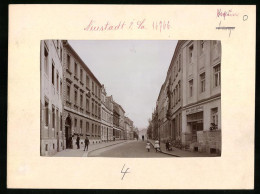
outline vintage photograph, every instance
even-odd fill
[[[129,158],[192,157],[221,157],[221,41],[215,40],[41,40],[40,45],[40,118],[40,155],[54,157],[106,157]]]

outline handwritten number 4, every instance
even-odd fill
[[[131,173],[127,171],[130,169],[128,167],[124,172],[123,170],[125,166],[125,163],[121,171],[122,174],[123,172],[123,175],[121,179],[122,181],[126,173]]]

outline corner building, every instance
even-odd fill
[[[183,97],[182,120],[182,143],[185,145],[189,145],[191,151],[195,151],[221,154],[221,41],[199,40],[196,41],[187,41],[183,42],[182,50],[183,58]]]
[[[90,70],[87,66],[73,49],[67,41],[63,41],[64,45],[63,65],[63,78],[64,82],[63,87],[64,96],[63,100],[64,108],[63,117],[64,135],[64,139],[66,143],[66,148],[76,148],[76,139],[78,135],[80,138],[80,147],[84,147],[84,140],[86,136],[88,136],[91,144],[101,143],[101,84],[95,76]]]
[[[152,116],[153,130],[153,138],[158,139],[161,141],[172,140],[177,146],[194,151],[221,154],[221,41],[207,40],[185,41],[183,40],[178,42],[170,65],[167,74],[166,78],[161,88],[156,104],[156,108]]]
[[[49,156],[54,154],[58,151],[64,150],[64,142],[62,136],[62,115],[63,111],[62,100],[62,85],[63,73],[62,69],[63,47],[62,42],[58,40],[45,40],[41,41],[40,50],[40,82],[41,86],[40,103],[40,110],[41,108],[40,117],[40,156]]]

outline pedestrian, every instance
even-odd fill
[[[166,144],[166,150],[169,151],[169,141],[167,139]]]
[[[144,135],[142,135],[142,139],[144,142]]]
[[[80,138],[78,134],[76,141],[77,147],[77,149],[80,149],[80,145],[79,147],[80,143],[79,140],[80,142]]]
[[[151,143],[147,142],[146,147],[147,151],[150,152],[150,144]]]
[[[159,140],[156,140],[155,143],[154,147],[155,147],[156,152],[159,151],[160,151],[160,149]]]
[[[89,140],[87,136],[86,135],[85,142],[85,146],[84,151],[87,150],[88,150]],[[87,149],[86,150],[86,148],[87,148]]]

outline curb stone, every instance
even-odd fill
[[[159,152],[160,152],[164,154],[176,157],[180,157],[181,156],[170,153],[165,152],[160,149]],[[152,145],[154,148],[154,144],[150,141],[148,140]]]
[[[83,157],[87,157],[89,153],[94,151],[108,147],[122,143],[128,142],[126,141],[122,141],[124,142],[120,142],[113,144],[98,148],[94,149],[90,151],[84,151],[83,155],[81,156]]]

